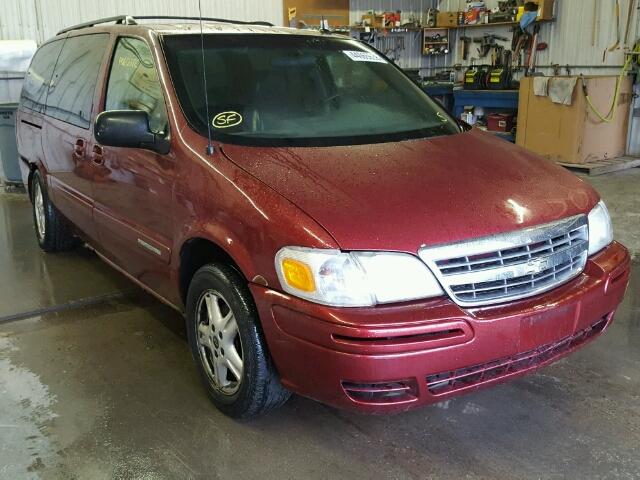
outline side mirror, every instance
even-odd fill
[[[96,119],[94,127],[94,133],[97,140],[100,144],[107,146],[135,148],[147,149],[160,154],[168,154],[170,145],[168,139],[158,134],[151,132],[149,125],[149,118],[147,112],[131,110],[112,110],[100,113]]]

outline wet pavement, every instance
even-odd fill
[[[566,478],[639,479],[640,473],[640,263],[635,263],[630,288],[611,328],[599,339],[569,357],[535,374],[491,389],[404,414],[388,417],[370,417],[339,411],[296,396],[282,408],[256,421],[238,423],[221,415],[211,405],[199,383],[187,346],[181,316],[135,287],[85,249],[62,255],[50,255],[39,252],[34,236],[28,200],[24,195],[0,196],[0,479],[44,478],[59,479],[272,478],[384,478],[555,479]],[[616,227],[637,254],[640,221],[637,188],[640,174],[600,177],[598,186],[612,211]]]

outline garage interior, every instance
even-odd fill
[[[548,479],[565,478],[640,479],[640,138],[640,3],[635,0],[538,0],[525,35],[520,27],[526,8],[522,1],[396,0],[202,0],[202,16],[248,21],[260,20],[284,27],[322,29],[359,39],[382,52],[458,119],[495,135],[500,142],[512,142],[570,170],[598,191],[611,213],[615,239],[627,247],[633,260],[629,288],[612,324],[602,337],[575,353],[535,373],[504,384],[397,415],[373,416],[342,411],[295,395],[282,407],[254,420],[238,422],[215,410],[201,387],[187,343],[183,317],[103,263],[88,246],[53,256],[38,249],[29,198],[22,182],[15,138],[15,116],[23,80],[35,48],[67,26],[116,15],[158,15],[198,17],[198,0],[141,2],[123,0],[93,4],[76,0],[4,0],[0,24],[0,280],[0,478],[133,479],[196,478],[391,478]]]

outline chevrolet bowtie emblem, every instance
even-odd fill
[[[548,259],[537,259],[535,260],[531,260],[526,264],[526,268],[525,273],[529,275],[536,274],[542,272],[550,267],[550,263]]]

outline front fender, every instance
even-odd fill
[[[319,248],[338,248],[337,243],[327,231],[300,209],[274,190],[234,164],[221,154],[219,147],[212,157],[197,156],[192,162],[184,162],[185,167],[176,180],[174,191],[174,217],[176,221],[176,235],[172,256],[172,265],[176,266],[173,278],[178,282],[181,249],[189,240],[199,238],[210,241],[222,249],[235,262],[249,282],[260,274],[271,288],[280,289],[274,263],[275,255],[280,248],[287,245],[296,245]]]

